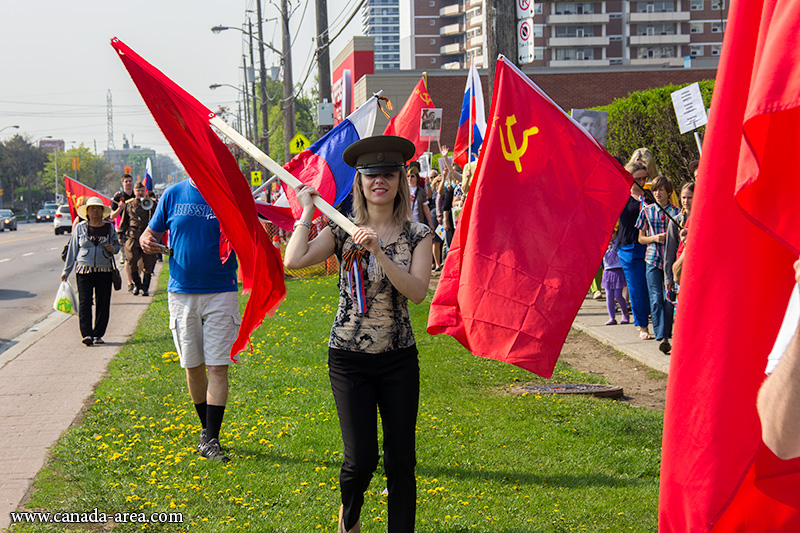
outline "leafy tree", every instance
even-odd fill
[[[36,206],[32,196],[34,185],[40,199],[41,195],[36,180],[47,159],[47,152],[35,146],[27,139],[18,134],[4,143],[0,143],[0,178],[4,192],[4,207],[11,205],[19,209],[27,208],[29,212]],[[21,195],[25,199],[19,200]]]
[[[82,144],[64,152],[60,151],[56,152],[57,160],[58,189],[62,194],[64,190],[63,176],[66,175],[71,177],[107,196],[118,187],[118,178],[114,173],[113,168],[107,163],[103,157],[92,153],[88,148]],[[56,171],[54,159],[54,153],[46,153],[46,163],[38,175],[38,182],[43,191],[51,194],[55,192],[55,181]],[[79,169],[75,172],[72,165],[73,157],[80,157]]]
[[[646,146],[654,154],[659,171],[672,180],[676,186],[690,177],[688,166],[691,161],[699,159],[699,153],[692,131],[681,136],[672,104],[671,93],[689,84],[673,85],[631,93],[625,98],[615,99],[611,104],[596,109],[609,111],[608,125],[607,148],[609,152],[621,157],[626,163],[635,149]],[[709,106],[714,86],[713,79],[699,82],[705,106]]]

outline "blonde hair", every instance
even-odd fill
[[[394,224],[401,227],[409,221],[411,211],[409,187],[407,185],[407,177],[405,169],[399,170],[399,180],[397,189],[397,193],[394,199],[393,212],[392,220]],[[357,225],[365,225],[369,223],[369,215],[363,188],[362,179],[362,174],[357,171],[353,186],[353,222]]]
[[[648,181],[654,179],[658,174],[655,162],[655,158],[648,148],[643,147],[635,150],[632,155],[628,164],[630,164],[637,161],[643,163],[648,173]]]

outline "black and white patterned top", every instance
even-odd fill
[[[386,276],[377,281],[371,281],[368,274],[369,252],[362,260],[362,264],[367,310],[365,314],[358,314],[352,296],[348,293],[343,255],[349,251],[361,249],[346,232],[331,221],[330,226],[336,243],[335,254],[339,262],[339,307],[330,335],[329,346],[336,349],[373,354],[377,354],[409,347],[416,344],[409,317],[407,298],[394,287]],[[431,232],[426,225],[419,223],[407,222],[403,230],[394,242],[384,246],[383,251],[398,267],[405,271],[410,271],[413,252],[417,244]]]

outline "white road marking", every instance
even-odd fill
[[[7,258],[3,258],[5,259],[0,259],[0,263],[9,261],[11,259]]]
[[[48,251],[51,251],[58,250],[61,248],[57,247],[52,247],[54,248],[49,248]]]
[[[33,251],[28,253],[22,254],[23,257],[34,255]]]

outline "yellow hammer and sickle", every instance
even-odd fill
[[[429,105],[431,104],[432,100],[428,93],[417,90],[416,92],[420,95],[420,99],[424,102]]]
[[[502,127],[498,128],[501,138],[501,145],[504,156],[508,161],[513,161],[517,172],[522,172],[522,168],[520,159],[526,153],[528,145],[528,137],[538,133],[539,129],[535,127],[530,128],[523,131],[523,138],[521,147],[517,147],[516,140],[513,134],[512,128],[517,122],[514,114],[506,118],[506,125],[508,140],[508,149],[507,149]]]

